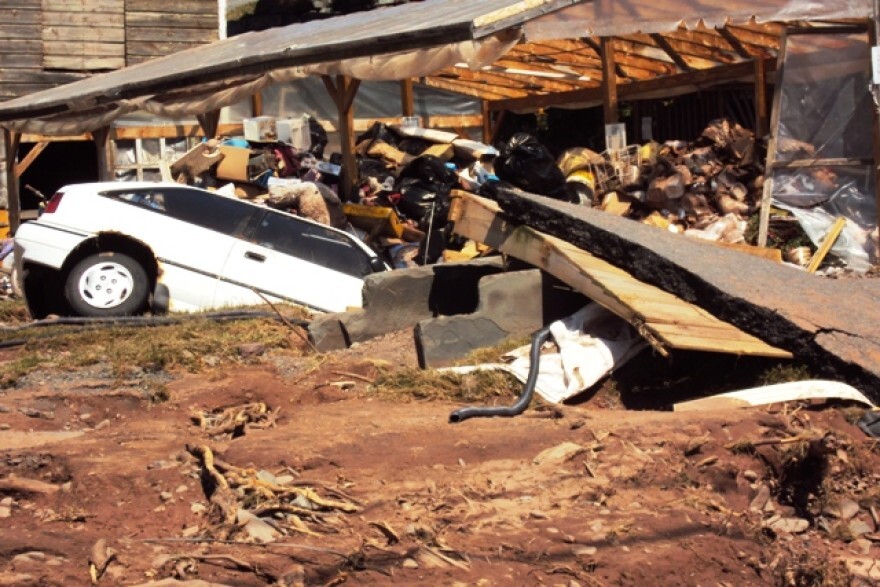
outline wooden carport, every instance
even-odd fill
[[[264,86],[307,75],[321,75],[337,109],[345,169],[355,170],[352,102],[361,79],[401,79],[402,115],[412,113],[412,80],[482,99],[484,140],[490,143],[504,111],[530,111],[560,105],[603,106],[606,122],[617,122],[619,100],[669,95],[733,80],[754,81],[756,110],[755,131],[766,133],[770,114],[765,90],[768,74],[775,69],[781,36],[788,25],[815,27],[856,24],[876,30],[876,1],[829,0],[821,5],[801,0],[671,0],[662,3],[637,0],[621,4],[607,0],[426,0],[422,2],[242,35],[0,104],[0,124],[4,129],[10,221],[14,228],[19,221],[17,178],[33,157],[17,162],[17,152],[23,136],[90,136],[98,148],[101,178],[112,177],[108,147],[115,119],[131,110],[197,115],[204,136],[216,134],[219,108],[248,96],[257,96]],[[351,187],[351,173],[342,188]]]

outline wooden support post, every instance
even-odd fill
[[[263,103],[262,94],[258,92],[258,93],[251,95],[251,108],[252,116],[256,117],[262,115],[263,111]]]
[[[20,191],[18,177],[15,172],[17,155],[20,143],[21,134],[3,128],[5,161],[7,196],[7,203],[9,223],[9,230],[10,234],[14,234],[20,225],[21,221],[21,212]]]
[[[492,134],[492,128],[491,111],[489,107],[489,103],[486,99],[481,101],[482,125],[482,139],[485,144],[491,144]]]
[[[401,107],[402,115],[406,117],[414,116],[415,113],[414,102],[413,79],[409,78],[407,79],[401,80]]]
[[[92,136],[97,152],[98,175],[99,181],[114,181],[113,145],[110,139],[112,127],[104,127],[91,132]]]
[[[613,124],[619,122],[617,83],[616,66],[614,50],[614,38],[604,37],[601,40],[602,73],[603,75],[603,102],[604,120],[605,124]]]
[[[873,139],[873,162],[872,166],[875,179],[875,195],[877,219],[878,226],[880,226],[880,111],[878,111],[880,101],[880,86],[872,84],[871,89],[874,105],[872,109],[873,117],[872,133]],[[873,18],[871,24],[868,28],[870,41],[871,46],[877,46],[880,42],[880,0],[873,0]]]
[[[781,105],[781,86],[784,79],[784,64],[788,35],[786,31],[782,36],[780,42],[780,50],[777,56],[777,63],[776,67],[777,75],[774,90],[774,99],[770,119],[768,134],[767,158],[765,168],[765,174],[760,211],[757,243],[758,247],[766,247],[768,242],[770,214],[772,202],[773,184],[773,171],[776,160],[776,135]]]
[[[763,58],[759,57],[754,60],[755,67],[754,82],[754,97],[756,114],[755,127],[755,133],[756,137],[764,137],[769,130],[769,117],[767,97],[766,70],[766,63]]]
[[[486,143],[493,146],[498,139],[498,134],[502,126],[506,116],[506,110],[499,110],[498,113],[496,120],[495,118],[489,141]]]
[[[206,139],[216,138],[218,134],[217,131],[219,126],[220,114],[221,114],[220,109],[196,115],[200,125]]]
[[[342,201],[354,201],[354,186],[358,176],[357,165],[354,148],[354,122],[353,103],[360,84],[360,80],[337,74],[335,81],[329,76],[323,75],[322,79],[327,90],[337,107],[339,124],[338,129],[342,154],[342,177],[340,177],[340,188]]]

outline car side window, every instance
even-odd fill
[[[227,234],[234,234],[242,223],[254,213],[253,209],[246,204],[228,197],[182,188],[163,188],[122,191],[104,194],[169,216],[192,224]]]
[[[297,257],[306,261],[359,278],[372,273],[369,256],[344,235],[324,227],[305,222],[276,212],[268,212],[262,219],[254,234],[254,241],[262,246]]]

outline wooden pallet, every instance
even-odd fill
[[[461,206],[454,229],[456,233],[540,268],[559,279],[630,323],[662,354],[668,354],[668,348],[783,358],[791,358],[790,352],[772,346],[730,324],[717,318],[703,309],[654,286],[638,280],[625,271],[565,241],[504,219],[496,202],[469,194],[461,199]]]

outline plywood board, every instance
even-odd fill
[[[565,241],[504,219],[496,202],[469,194],[462,198],[461,216],[455,225],[455,232],[540,268],[561,280],[630,323],[658,350],[665,353],[667,348],[786,358],[792,357],[790,352],[772,346],[730,324],[719,319],[702,309],[654,286],[638,280],[625,271]]]

